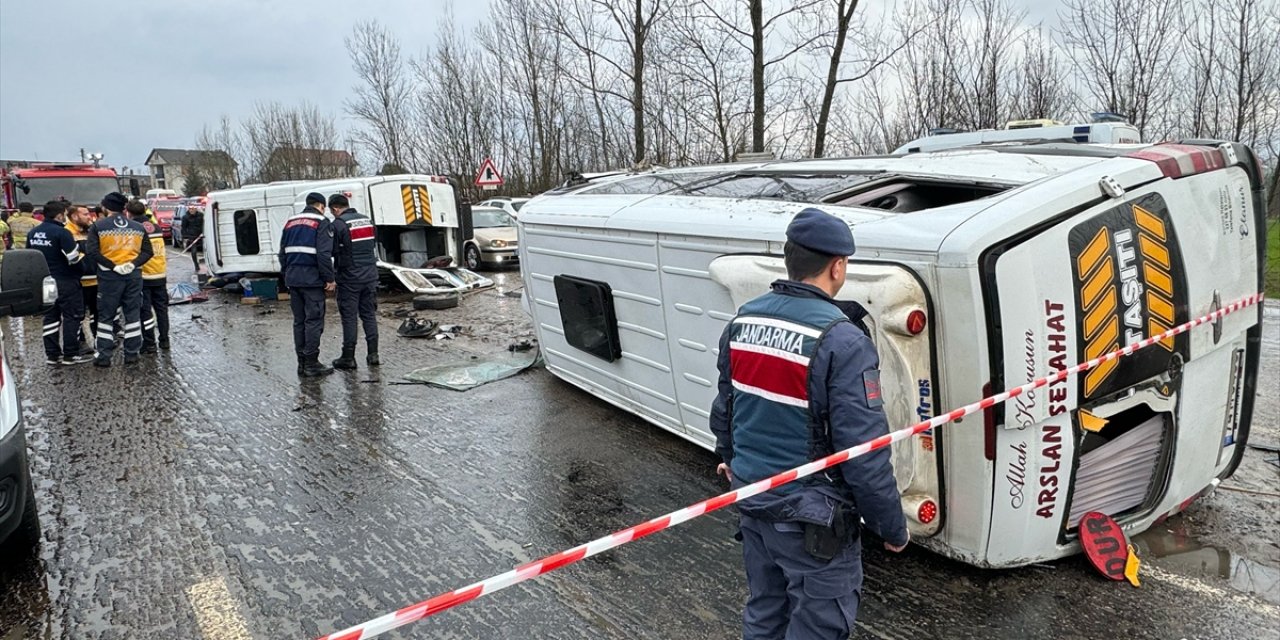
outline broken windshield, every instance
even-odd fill
[[[721,174],[723,171],[686,171],[684,172],[652,173],[613,181],[592,189],[584,190],[583,193],[591,195],[636,195],[643,194],[650,195],[663,193],[692,184],[705,179]]]
[[[723,176],[688,188],[683,192],[689,195],[731,198],[775,199],[796,202],[818,202],[882,175],[878,173],[870,174],[829,174],[813,175],[745,173]]]

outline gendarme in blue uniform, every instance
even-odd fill
[[[376,243],[376,229],[369,217],[348,206],[349,200],[339,193],[329,198],[329,204],[335,215],[334,225],[334,259],[337,287],[337,299],[342,325],[343,336],[341,357],[332,363],[336,368],[355,369],[354,355],[358,334],[357,319],[363,326],[367,350],[367,363],[372,366],[379,365],[376,302],[378,278]]]
[[[743,305],[720,339],[718,395],[712,407],[710,425],[717,440],[716,451],[731,470],[734,489],[793,468],[819,457],[863,443],[889,432],[879,389],[878,354],[860,322],[866,311],[854,302],[837,302],[817,286],[788,280],[773,282],[771,291]],[[897,547],[909,538],[887,448],[844,463],[823,475],[802,479],[740,503],[744,556],[750,595],[744,614],[744,639],[848,638],[856,615],[862,582],[861,546],[857,523],[859,515],[876,534]],[[829,528],[838,542],[829,558],[816,557],[805,545],[806,528]],[[852,251],[852,237],[843,226],[848,239],[848,256]]]
[[[320,342],[324,327],[325,299],[324,286],[335,281],[332,254],[334,232],[331,222],[310,203],[312,197],[308,195],[308,206],[285,222],[278,256],[284,275],[285,283],[289,290],[293,322],[295,349],[299,359],[299,371],[310,364],[320,369],[318,359]]]

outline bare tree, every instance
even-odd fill
[[[702,5],[707,15],[718,23],[718,27],[734,34],[737,45],[750,56],[751,64],[752,107],[751,148],[752,152],[764,152],[766,145],[766,133],[769,124],[767,96],[772,82],[769,76],[771,68],[785,63],[797,54],[805,50],[821,37],[821,33],[811,32],[807,33],[794,29],[784,41],[776,43],[775,31],[794,26],[793,21],[813,10],[824,0],[786,0],[766,16],[764,0],[732,0],[727,3],[719,3],[715,0],[702,0]],[[741,19],[745,11],[747,24],[742,24]],[[787,118],[775,118],[774,122],[782,122]]]
[[[241,171],[245,169],[245,150],[243,140],[229,116],[223,115],[216,126],[204,126],[196,139],[196,149],[202,151],[199,169],[214,189],[235,188],[240,182]]]
[[[566,39],[594,64],[606,64],[627,80],[629,87],[624,92],[597,87],[593,90],[603,90],[623,99],[629,104],[632,118],[633,158],[636,164],[644,163],[646,156],[646,132],[645,128],[647,55],[654,26],[666,13],[666,0],[567,0],[570,5],[585,4],[567,9],[562,5],[554,12],[558,17],[553,23],[558,33]],[[614,51],[626,57],[612,55]]]
[[[1177,83],[1174,77],[1174,64],[1179,58],[1182,39],[1179,33],[1179,14],[1181,3],[1176,0],[1065,0],[1062,31],[1065,41],[1072,49],[1073,62],[1083,86],[1105,110],[1125,115],[1138,129],[1143,138],[1167,134],[1171,128],[1168,108]]]
[[[366,127],[354,133],[358,144],[373,154],[377,166],[389,162],[402,166],[414,167],[413,146],[405,141],[410,122],[412,89],[399,43],[390,32],[375,20],[358,22],[344,42],[351,58],[353,67],[361,82],[353,87],[352,94],[344,103],[347,113],[360,120]]]
[[[1067,116],[1075,103],[1071,82],[1066,73],[1053,42],[1047,39],[1042,31],[1038,29],[1023,36],[1020,61],[1014,82],[1016,88],[1012,102],[1010,115],[1017,119],[1053,119]]]
[[[320,111],[315,105],[305,102],[297,106],[289,107],[277,102],[256,104],[252,114],[242,122],[246,153],[258,179],[263,181],[330,178],[351,175],[353,158],[350,152],[342,149],[334,117]]]

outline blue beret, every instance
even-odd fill
[[[306,204],[316,204],[325,205],[326,201],[325,197],[321,194],[317,192],[312,192],[307,194],[305,201]]]
[[[785,232],[788,240],[809,250],[827,255],[847,257],[855,254],[855,246],[851,229],[847,223],[832,215],[814,208],[806,208],[794,217]]]

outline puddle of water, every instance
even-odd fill
[[[1141,560],[1177,574],[1215,579],[1238,591],[1255,595],[1270,603],[1280,605],[1280,568],[1241,556],[1225,549],[1205,544],[1179,528],[1159,526],[1133,537],[1132,542]]]

